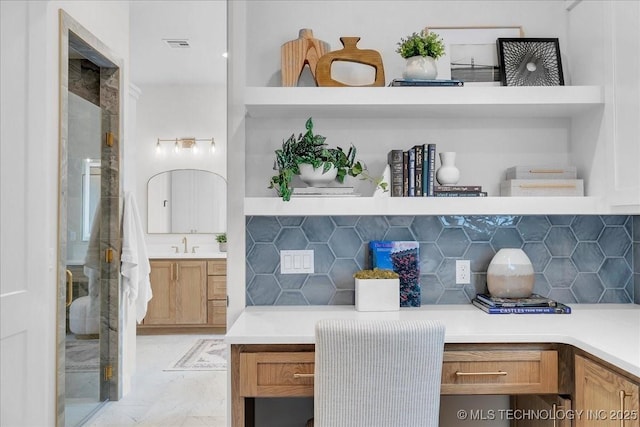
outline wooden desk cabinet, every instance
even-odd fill
[[[151,260],[151,272],[150,277],[153,296],[148,305],[147,312],[142,324],[138,325],[138,333],[165,333],[188,332],[220,332],[220,328],[226,328],[226,259],[206,260],[167,260]]]
[[[547,345],[519,344],[494,346],[488,345],[457,344],[445,346],[441,391],[442,395],[502,394],[513,395],[526,395],[543,394],[552,396],[559,393],[558,370],[558,351]],[[231,345],[232,425],[236,427],[250,425],[253,412],[253,397],[313,397],[314,345]],[[571,405],[568,399],[563,404]]]

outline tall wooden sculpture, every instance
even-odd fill
[[[319,58],[330,50],[330,45],[324,41],[313,38],[313,33],[311,29],[300,29],[298,39],[292,40],[282,45],[281,50],[281,64],[282,86],[288,87],[297,86],[299,78],[303,70],[305,65],[309,65],[312,76],[316,79],[316,69]]]

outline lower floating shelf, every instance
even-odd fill
[[[244,214],[248,216],[306,216],[391,215],[552,215],[601,214],[600,198],[594,197],[502,197],[456,198],[410,197],[399,198],[385,197],[316,197],[294,198],[287,203],[276,197],[245,197]]]

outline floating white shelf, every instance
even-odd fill
[[[491,197],[471,198],[467,197],[455,198],[404,198],[342,197],[292,198],[288,203],[277,197],[249,197],[244,200],[245,215],[260,216],[276,216],[387,215],[498,215],[502,214],[517,215],[538,215],[557,214],[572,215],[599,212],[599,198],[593,197]]]
[[[245,103],[248,116],[256,118],[279,117],[295,117],[404,118],[432,117],[436,118],[467,117],[573,117],[591,109],[600,108],[604,105],[603,87],[599,86],[556,86],[534,87],[467,86],[463,87],[259,87],[245,87]]]

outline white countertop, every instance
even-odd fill
[[[227,344],[314,344],[314,327],[317,321],[328,318],[357,319],[429,319],[442,321],[446,328],[445,343],[561,343],[573,345],[640,378],[640,304],[571,304],[572,314],[512,314],[490,315],[470,305],[430,305],[417,308],[403,308],[397,312],[357,312],[354,306],[273,306],[247,307],[228,331],[226,337]]]
[[[149,259],[227,259],[227,252],[204,252],[188,253],[180,252],[176,253],[171,251],[164,252],[154,252],[149,254]]]

